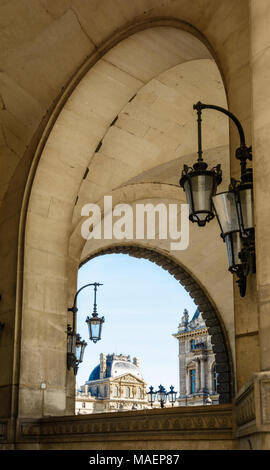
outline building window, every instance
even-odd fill
[[[194,350],[195,348],[195,341],[193,338],[190,342],[190,350]]]
[[[212,368],[212,389],[214,393],[217,393],[217,383],[218,375],[216,371],[216,364],[214,364]]]
[[[126,387],[126,398],[130,398],[130,387]]]
[[[114,389],[114,397],[118,397],[118,386],[115,386]]]
[[[104,387],[104,396],[106,399],[108,392],[108,388],[106,384]]]
[[[96,388],[94,387],[92,387],[90,391],[91,395],[91,396],[95,396],[96,394]]]
[[[196,371],[195,369],[191,369],[189,372],[190,378],[190,393],[192,394],[196,392]]]

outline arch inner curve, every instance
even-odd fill
[[[233,368],[230,347],[225,328],[220,313],[200,284],[188,270],[173,258],[157,250],[148,247],[136,245],[120,244],[101,249],[85,259],[83,264],[96,257],[111,254],[126,254],[133,257],[146,259],[156,264],[161,267],[174,277],[186,290],[193,300],[201,314],[210,335],[213,351],[215,355],[215,364],[218,375],[217,393],[219,394],[219,403],[230,403],[233,396]]]

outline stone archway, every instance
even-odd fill
[[[41,156],[37,154],[33,169],[35,175],[32,187],[30,178],[31,193],[27,208],[24,247],[23,294],[20,360],[19,415],[62,414],[70,412],[74,385],[69,374],[55,373],[66,369],[66,338],[67,308],[76,285],[76,278],[73,279],[73,289],[69,288],[71,265],[79,264],[80,258],[74,260],[69,257],[69,252],[72,232],[78,224],[77,212],[78,198],[81,188],[96,202],[92,168],[90,164],[97,162],[96,170],[100,172],[104,192],[111,175],[110,165],[103,169],[98,166],[101,159],[99,142],[105,134],[113,137],[116,151],[120,140],[114,136],[120,132],[117,126],[112,126],[112,120],[131,101],[136,91],[144,87],[157,74],[178,64],[185,66],[188,73],[180,72],[178,79],[185,75],[185,82],[191,85],[191,94],[187,96],[183,111],[189,122],[189,143],[183,151],[190,154],[193,150],[193,116],[191,103],[198,92],[198,86],[189,79],[193,62],[197,76],[196,80],[202,83],[201,71],[212,80],[204,80],[204,96],[206,100],[218,99],[219,103],[224,105],[226,97],[221,77],[209,51],[198,36],[168,25],[167,19],[164,26],[150,24],[150,32],[146,29],[135,34],[132,38],[120,43],[90,69],[64,105],[47,139]],[[126,150],[122,171],[128,181],[143,172],[174,158],[174,152],[168,153],[161,135],[156,144],[151,141],[154,137],[150,128],[149,146],[141,150],[142,157],[135,161],[130,152],[132,147],[131,133],[127,132],[129,145]],[[123,70],[129,49],[134,50],[135,39],[135,51],[140,45],[141,53],[145,54],[145,44],[149,44],[150,51],[158,45],[161,63],[151,62],[146,58],[139,77],[134,77],[129,70]],[[221,126],[221,131],[213,132],[218,123],[213,119],[212,132],[208,133],[210,149],[225,145],[228,137],[228,124]],[[184,92],[178,99],[167,93],[164,86],[166,117],[168,123],[172,102],[177,103],[180,111],[183,103]],[[151,88],[142,96],[156,105],[156,97]],[[172,121],[166,141],[170,140],[170,132],[179,135],[179,126]],[[46,400],[41,399],[40,386],[42,382],[47,382]],[[169,56],[166,52],[167,44],[172,44]],[[228,152],[225,158],[228,173]],[[175,109],[175,120],[180,112]],[[159,87],[164,85],[160,82],[155,82]],[[188,133],[183,126],[184,136]],[[128,182],[122,179],[120,185]],[[108,148],[113,148],[108,140]],[[182,54],[181,44],[185,49]],[[102,197],[99,190],[97,197]],[[159,115],[156,111],[155,121]]]
[[[129,255],[133,257],[146,259],[156,264],[161,267],[169,273],[185,288],[192,298],[200,311],[210,334],[213,351],[215,355],[216,370],[219,375],[217,390],[220,404],[231,403],[234,392],[233,369],[230,347],[226,332],[220,315],[217,308],[209,298],[204,289],[194,277],[189,273],[187,269],[179,264],[179,262],[155,249],[156,250],[144,246],[123,244],[125,245],[119,245],[109,246],[94,253],[88,258],[84,260],[83,264],[98,256],[121,253]]]

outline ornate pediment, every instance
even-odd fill
[[[189,369],[196,367],[196,359],[194,359],[190,360],[186,365],[186,368]]]
[[[141,379],[140,379],[133,375],[129,373],[128,374],[124,374],[114,379],[113,382],[124,383],[142,384],[146,383]]]

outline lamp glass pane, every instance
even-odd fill
[[[190,178],[187,178],[184,184],[184,188],[186,196],[187,203],[189,206],[189,212],[190,214],[193,213],[193,204],[191,192],[190,182]]]
[[[239,231],[240,229],[237,210],[236,199],[235,194],[232,190],[227,192],[221,193],[216,195],[212,198],[215,209],[219,223],[221,227],[222,232],[224,235],[233,231]]]
[[[76,346],[76,355],[75,353],[76,357],[76,360],[79,361],[80,361],[81,355],[81,343],[78,343]]]
[[[95,342],[99,340],[100,339],[101,327],[101,322],[98,320],[100,319],[91,319],[91,322],[89,322],[89,338]]]
[[[73,352],[72,349],[72,335],[70,334],[68,334],[67,339],[67,349],[68,353],[72,353]]]
[[[193,199],[194,211],[195,212],[199,211],[210,212],[212,207],[212,202],[211,198],[213,194],[213,189],[214,177],[211,175],[195,175],[191,177],[191,183]],[[205,217],[202,215],[198,214],[199,217]]]
[[[154,402],[156,398],[156,394],[153,392],[147,392],[147,396],[148,400],[149,403],[153,403]]]
[[[67,344],[68,348],[68,352],[72,354],[75,354],[76,350],[76,335],[71,333],[72,334],[68,334]]]
[[[80,362],[84,361],[83,360],[84,353],[85,351],[86,343],[83,343],[82,348],[81,346],[80,358]]]
[[[242,246],[241,247],[241,242],[240,233],[238,232],[233,232],[235,233],[227,234],[225,237],[225,241],[226,245],[229,268],[229,269],[233,269],[236,265],[240,265],[242,263],[238,255],[240,253]]]
[[[253,191],[250,187],[249,189],[243,189],[239,191],[240,200],[242,217],[244,231],[249,229],[254,228],[254,223],[253,202]]]
[[[165,402],[167,397],[166,392],[161,390],[162,391],[158,391],[157,394],[157,399],[158,401],[162,401]]]

